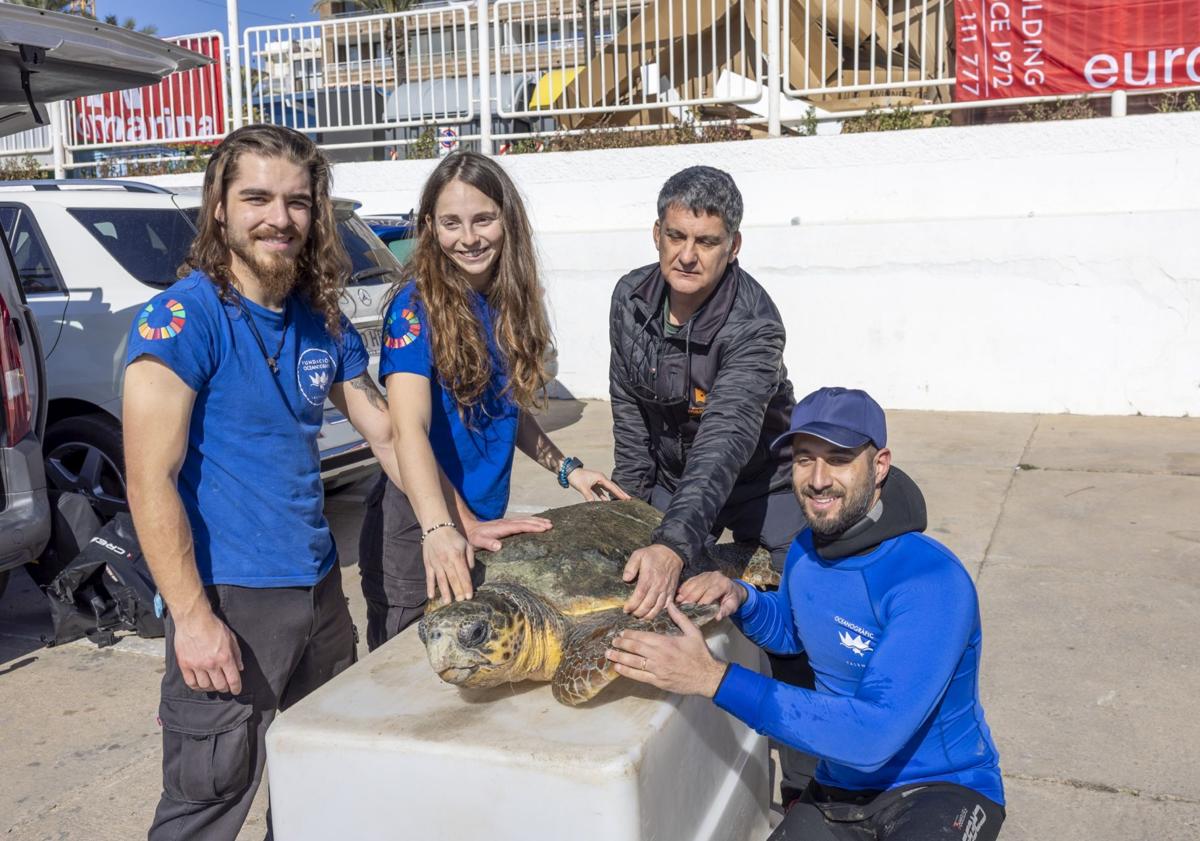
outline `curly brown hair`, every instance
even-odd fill
[[[202,205],[197,224],[198,232],[178,273],[181,278],[197,269],[204,271],[217,286],[221,297],[229,300],[233,279],[230,264],[230,252],[223,225],[216,217],[217,206],[224,202],[230,185],[238,176],[238,163],[244,153],[267,158],[284,158],[309,171],[312,194],[312,223],[307,241],[298,258],[295,289],[312,308],[323,315],[327,330],[335,337],[341,333],[341,314],[339,302],[352,264],[338,234],[331,195],[331,165],[322,151],[306,136],[290,128],[265,124],[254,124],[235,130],[221,142],[207,164],[203,184]]]
[[[423,187],[417,217],[417,240],[403,276],[416,279],[417,297],[422,301],[430,327],[434,363],[443,386],[450,391],[465,418],[479,405],[493,373],[484,331],[471,304],[471,285],[439,245],[434,222],[435,207],[442,190],[454,180],[476,188],[498,205],[505,237],[486,297],[495,317],[494,334],[509,379],[505,391],[522,410],[534,407],[547,382],[546,359],[552,340],[529,222],[521,197],[507,173],[494,160],[474,152],[456,151],[441,161]]]

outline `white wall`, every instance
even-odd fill
[[[1200,414],[1200,150],[1200,115],[1180,114],[1044,124],[1019,124],[627,150],[529,155],[502,159],[524,193],[536,228],[560,350],[560,381],[576,397],[606,397],[608,297],[615,280],[628,269],[656,259],[650,239],[656,193],[667,176],[685,166],[703,162],[732,172],[746,199],[742,264],[767,288],[784,315],[789,332],[786,361],[798,393],[832,383],[866,388],[889,408],[1169,415]],[[419,186],[435,162],[338,164],[335,192],[361,200],[364,213],[408,210],[416,205]]]

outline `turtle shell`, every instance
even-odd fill
[[[660,512],[637,499],[624,501],[581,503],[540,513],[554,524],[548,532],[519,535],[505,540],[499,552],[477,552],[477,559],[484,565],[483,579],[487,584],[516,583],[539,595],[565,615],[574,616],[623,606],[636,584],[622,580],[622,572],[632,552],[653,542],[651,535],[662,519]],[[769,554],[750,544],[721,544],[708,550],[701,561],[684,569],[684,578],[714,568],[735,578],[742,577],[755,584],[777,583],[778,577],[771,571]]]

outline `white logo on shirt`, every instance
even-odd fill
[[[874,650],[869,640],[865,640],[861,635],[857,635],[851,636],[848,632],[840,631],[839,638],[842,646],[848,648],[854,652],[857,656],[861,657],[867,652]]]
[[[334,359],[328,351],[318,348],[308,348],[301,353],[297,367],[297,378],[300,392],[309,403],[315,406],[323,405],[329,389],[335,367]]]

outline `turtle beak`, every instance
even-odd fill
[[[477,666],[467,667],[468,668],[454,667],[444,669],[438,672],[439,677],[446,682],[455,685],[469,685],[470,678],[474,675],[478,668]]]
[[[431,617],[427,617],[420,622],[418,634],[425,646],[431,667],[446,682],[457,685],[464,685],[479,668],[479,664],[457,643],[452,626],[440,622],[430,621]]]

